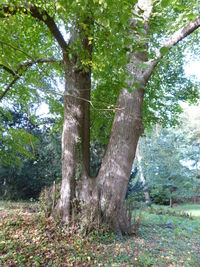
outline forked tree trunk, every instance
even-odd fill
[[[133,93],[129,93],[125,88],[121,93],[118,100],[117,107],[109,142],[98,176],[94,178],[89,177],[89,113],[89,104],[86,100],[86,96],[89,101],[90,78],[90,74],[84,72],[76,71],[68,66],[66,74],[67,78],[67,84],[66,93],[64,97],[64,120],[62,142],[62,180],[60,198],[56,208],[56,213],[61,217],[63,221],[70,223],[72,214],[73,201],[78,198],[83,203],[90,206],[90,212],[98,211],[101,221],[109,224],[112,228],[121,232],[130,232],[130,225],[127,219],[124,207],[124,201],[132,165],[139,137],[143,130],[142,121],[142,113],[143,89],[138,89]]]
[[[64,98],[64,117],[63,138],[62,142],[63,150],[63,174],[61,189],[61,196],[56,209],[65,222],[71,222],[73,201],[77,198],[88,211],[85,216],[87,221],[99,219],[120,233],[131,232],[131,225],[126,213],[125,204],[125,196],[131,171],[132,165],[134,159],[139,138],[143,131],[142,118],[142,107],[144,92],[142,87],[134,89],[130,93],[127,89],[123,89],[118,98],[116,111],[108,145],[102,163],[100,170],[96,178],[89,178],[89,108],[86,104],[90,97],[89,90],[87,94],[81,94],[82,90],[90,88],[90,75],[84,72],[77,71],[67,61],[67,70],[66,74],[67,86]],[[145,53],[131,53],[128,68],[129,72],[134,79],[126,79],[131,89],[133,87],[133,82],[143,81],[144,86],[144,72],[136,66],[146,62],[147,58]],[[77,177],[79,168],[81,163],[81,177]],[[78,178],[78,187],[76,182]]]

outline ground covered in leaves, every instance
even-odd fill
[[[0,266],[66,266],[153,266],[181,266],[196,267],[200,266],[200,205],[189,205],[172,209],[154,206],[151,208],[144,208],[142,212],[138,211],[134,213],[134,228],[135,234],[124,238],[123,240],[110,233],[101,234],[94,232],[83,238],[81,228],[68,230],[57,222],[50,219],[46,219],[37,209],[37,204],[20,203],[0,202]],[[182,212],[182,208],[194,214],[194,216],[188,216]]]

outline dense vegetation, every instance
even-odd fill
[[[10,110],[10,120],[4,120],[3,125],[7,131],[13,130],[13,136],[6,136],[1,141],[1,152],[2,154],[0,168],[0,190],[1,198],[13,200],[31,199],[38,199],[41,189],[46,186],[50,186],[55,181],[57,182],[61,180],[61,135],[58,129],[52,130],[52,126],[56,121],[52,119],[38,119],[37,117],[29,119],[26,114],[21,113],[17,110]],[[23,132],[23,136],[19,135],[19,132]]]

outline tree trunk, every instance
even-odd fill
[[[114,120],[108,145],[98,176],[94,178],[89,177],[89,104],[85,99],[90,97],[87,90],[82,89],[90,89],[90,74],[76,71],[68,66],[66,74],[67,80],[66,92],[64,96],[64,121],[62,141],[62,162],[62,180],[60,198],[55,210],[57,215],[65,222],[70,223],[72,218],[72,213],[73,201],[77,198],[89,208],[89,214],[93,213],[96,217],[101,216],[100,220],[104,223],[108,224],[114,229],[122,233],[131,231],[130,224],[126,212],[124,201],[133,161],[135,154],[139,137],[143,131],[142,118],[142,105],[144,90],[140,88],[131,93],[124,89],[120,94],[117,105],[117,109]]]
[[[130,62],[127,66],[130,75],[127,79],[127,83],[133,92],[130,92],[126,89],[122,89],[117,102],[117,107],[108,145],[97,178],[89,178],[89,105],[85,107],[81,98],[85,98],[89,100],[89,94],[81,95],[81,89],[88,89],[90,82],[90,77],[84,73],[75,71],[73,67],[69,68],[69,63],[66,73],[66,79],[68,84],[64,100],[64,109],[63,146],[63,176],[61,188],[61,196],[57,208],[62,218],[65,222],[70,222],[71,218],[73,201],[75,198],[75,191],[77,176],[77,171],[80,166],[80,162],[82,162],[81,176],[76,190],[78,192],[77,197],[88,211],[86,214],[86,219],[94,220],[100,218],[101,222],[108,224],[110,227],[121,233],[127,232],[131,232],[131,228],[130,219],[127,215],[125,205],[125,196],[131,171],[132,165],[134,159],[139,138],[143,131],[142,118],[142,106],[144,93],[144,89],[141,87],[134,89],[134,82],[138,82],[145,85],[144,72],[139,66],[147,61],[146,53],[142,52],[135,53],[130,52]],[[145,0],[146,3],[149,8],[149,0]],[[80,143],[81,143],[81,156],[79,152]],[[143,3],[144,1],[138,1]]]
[[[133,52],[130,46],[130,60],[127,65],[127,69],[129,73],[126,83],[127,83],[132,92],[130,92],[126,89],[123,89],[119,96],[117,103],[117,109],[112,127],[109,143],[97,178],[99,197],[99,201],[100,209],[103,220],[120,233],[131,232],[131,224],[130,217],[127,216],[125,205],[125,197],[133,162],[135,155],[138,142],[140,136],[143,131],[142,116],[142,108],[144,93],[144,89],[149,77],[145,76],[145,71],[141,67],[141,65],[146,65],[148,59],[146,52]],[[144,11],[144,28],[147,36],[148,27],[147,22],[151,13],[152,7],[152,0],[139,0],[135,8],[135,12],[142,8]],[[135,89],[134,83],[139,85],[139,88]],[[146,48],[147,44],[144,44],[144,48]],[[140,39],[139,34],[136,38]],[[134,24],[134,21],[129,22]]]
[[[66,79],[67,81],[66,92],[64,96],[64,121],[62,142],[63,156],[61,195],[56,209],[63,220],[67,223],[71,221],[73,202],[75,198],[75,194],[88,212],[86,212],[86,219],[95,220],[100,218],[101,222],[105,223],[120,233],[131,232],[131,224],[126,212],[125,203],[125,196],[131,171],[132,165],[134,159],[139,138],[143,131],[142,118],[142,107],[144,92],[143,87],[146,83],[144,70],[138,67],[147,62],[147,57],[145,52],[132,52],[130,47],[130,61],[127,67],[129,74],[127,82],[132,91],[131,93],[126,89],[122,89],[117,102],[117,107],[108,145],[97,178],[89,178],[89,107],[90,93],[90,74],[83,71],[77,71],[74,65],[66,59]],[[147,0],[139,1],[142,7],[145,2],[144,20],[149,18],[151,7],[151,1]],[[87,46],[88,41],[86,39],[83,46],[89,51],[90,47]],[[134,83],[143,84],[134,90]],[[135,8],[137,13],[138,7]]]
[[[66,79],[66,86],[64,96],[64,116],[62,140],[62,181],[59,201],[54,212],[65,222],[70,223],[71,221],[73,202],[75,198],[77,180],[80,179],[81,175],[89,175],[89,161],[90,155],[89,151],[90,133],[90,128],[89,126],[90,122],[89,118],[90,106],[90,95],[91,83],[90,72],[86,72],[82,70],[77,70],[73,64],[66,59],[66,69],[65,73]]]
[[[120,95],[118,100],[117,111],[115,115],[110,138],[106,153],[102,162],[102,165],[97,178],[99,189],[100,187],[100,206],[104,221],[110,224],[113,228],[122,232],[130,231],[124,212],[122,212],[124,205],[124,201],[134,157],[139,137],[143,130],[142,121],[142,111],[143,89],[138,89],[133,94],[124,89]]]
[[[172,197],[170,197],[170,201],[169,205],[172,209],[173,205],[173,201]]]

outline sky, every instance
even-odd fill
[[[187,77],[191,77],[189,76],[196,78],[194,79],[200,80],[200,59],[198,60],[194,60],[189,63],[190,64],[185,64],[184,68],[185,70],[185,74],[186,72]]]

